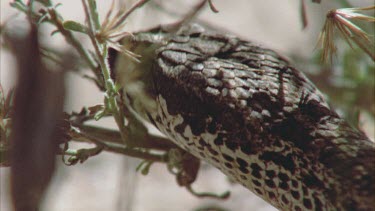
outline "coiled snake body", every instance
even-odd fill
[[[273,51],[229,35],[206,31],[197,25],[191,25],[172,35],[165,32],[160,28],[135,34],[126,44],[129,49],[142,56],[140,64],[128,60],[122,60],[122,82],[125,86],[125,92],[131,100],[131,104],[138,113],[153,124],[178,145],[198,158],[209,162],[227,175],[279,209],[286,210],[373,210],[375,201],[375,167],[375,145],[361,132],[351,127],[330,108],[319,91],[301,72],[290,66],[288,62]]]

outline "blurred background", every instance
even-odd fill
[[[153,165],[148,175],[144,176],[135,170],[140,160],[117,154],[104,152],[80,164],[73,166],[65,166],[61,161],[61,157],[56,158],[57,168],[43,203],[42,210],[57,211],[71,210],[76,211],[122,210],[129,211],[191,211],[210,206],[220,207],[224,210],[241,211],[249,210],[270,211],[275,209],[240,185],[233,184],[219,171],[207,164],[203,165],[199,173],[198,179],[193,186],[197,191],[206,191],[220,193],[230,190],[231,196],[228,200],[222,201],[196,198],[176,184],[174,176],[169,173],[164,165],[158,164]],[[240,0],[234,1],[212,0],[219,12],[214,14],[207,8],[200,13],[194,21],[199,22],[228,31],[245,39],[260,43],[275,50],[290,59],[298,69],[304,71],[312,77],[315,82],[326,81],[319,73],[321,66],[316,66],[317,54],[314,50],[317,42],[319,33],[324,23],[327,11],[341,7],[340,1],[323,1],[319,5],[306,0],[309,24],[307,28],[302,30],[302,24],[300,16],[300,0],[281,1],[269,0],[258,1]],[[147,5],[133,14],[128,21],[127,30],[131,32],[177,21],[193,7],[198,1],[164,1],[160,0]],[[94,84],[71,72],[67,76],[67,94],[65,108],[68,112],[81,110],[82,106],[89,106],[102,103],[103,95]],[[1,83],[5,90],[9,90],[13,86],[15,77],[14,59],[8,51],[2,48],[0,52],[0,75]],[[361,128],[374,140],[374,124],[372,111],[374,103],[373,95],[374,87],[370,85],[369,93],[362,93],[366,98],[360,102],[371,108],[362,112],[359,119]],[[10,1],[1,0],[1,25],[23,29],[25,18],[14,9],[9,6]],[[66,20],[73,20],[83,23],[84,19],[81,1],[73,0],[63,0],[61,5],[58,9]],[[10,176],[9,168],[2,167],[0,171],[0,211],[12,210],[9,192]],[[48,36],[54,27],[45,25],[43,29],[43,41],[59,49],[69,49],[62,37],[58,35],[52,37]],[[337,89],[331,89],[329,97],[338,96],[344,97],[333,97],[335,105],[340,105],[347,97],[341,93],[334,93]],[[97,1],[101,17],[105,16],[109,8],[111,1]],[[373,0],[366,0],[356,1],[347,1],[356,7],[373,5]],[[115,124],[111,120],[107,119],[98,124],[114,128]],[[346,111],[347,107],[339,107],[338,112],[350,118]],[[331,87],[318,83],[323,92]],[[124,1],[129,7],[136,1]],[[88,40],[82,37],[82,43],[89,45]],[[339,67],[335,74],[340,76]],[[353,90],[358,91],[355,83]]]

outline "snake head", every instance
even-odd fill
[[[115,64],[116,78],[117,82],[123,87],[123,93],[132,108],[146,120],[146,113],[153,113],[155,110],[155,100],[154,83],[152,73],[154,63],[161,47],[167,45],[170,41],[177,42],[183,42],[191,36],[201,33],[205,30],[200,26],[196,24],[193,24],[182,27],[175,32],[173,25],[165,26],[161,26],[145,31],[135,33],[131,36],[125,37],[121,42],[125,49],[139,56],[139,61],[130,58],[125,54],[120,54]]]

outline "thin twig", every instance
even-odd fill
[[[179,29],[183,26],[190,22],[201,10],[204,6],[206,4],[207,0],[203,0],[195,6],[194,7],[194,8],[179,21],[176,23],[174,23],[172,27],[169,31],[170,33],[174,33],[178,32]]]
[[[178,22],[171,25],[168,30],[171,34],[177,33],[181,27],[189,23],[195,17],[196,17],[199,12],[201,12],[207,2],[208,2],[209,6],[212,11],[216,13],[218,11],[214,6],[211,0],[203,0],[196,5],[179,21]]]
[[[144,148],[149,149],[164,150],[166,151],[172,148],[180,148],[168,139],[163,137],[151,134],[150,134],[146,131],[143,136],[142,139],[132,140],[128,141],[134,143],[133,146],[134,147]],[[99,127],[87,125],[82,125],[78,127],[80,132],[81,133],[85,134],[89,134],[92,136],[97,138],[97,139],[105,141],[109,143],[123,144],[121,137],[121,135],[118,131]]]
[[[166,162],[166,154],[158,154],[147,152],[143,150],[132,148],[127,147],[122,144],[117,143],[113,143],[106,141],[104,141],[92,136],[91,134],[87,134],[82,132],[78,132],[73,130],[69,132],[69,134],[73,139],[75,141],[89,143],[93,143],[98,145],[102,147],[105,151],[118,153],[142,159],[155,162]]]
[[[114,83],[112,79],[110,74],[110,70],[107,57],[108,57],[108,46],[103,42],[102,46],[96,38],[96,31],[101,29],[97,29],[94,23],[94,21],[88,5],[87,0],[82,0],[89,28],[89,32],[88,33],[93,45],[98,58],[105,82],[106,93],[106,97],[108,101],[108,108],[112,113],[121,133],[121,136],[125,144],[126,142],[126,137],[129,132],[125,126],[124,117],[123,111],[118,105],[116,98],[117,94],[115,90]]]
[[[141,7],[149,1],[151,0],[141,0],[139,1],[132,6],[123,16],[121,16],[116,23],[113,28],[117,28],[119,26],[123,24],[123,23],[127,18],[130,14],[131,14],[137,9]]]

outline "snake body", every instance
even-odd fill
[[[135,110],[144,118],[152,123],[163,133],[179,146],[198,158],[206,161],[219,169],[226,175],[244,186],[277,208],[283,210],[374,210],[375,196],[375,145],[360,131],[350,126],[331,109],[320,92],[301,72],[294,68],[284,59],[273,51],[233,36],[215,32],[210,32],[196,25],[186,27],[175,34],[170,34],[159,28],[145,32],[136,33],[126,44],[129,49],[142,56],[140,64],[127,60],[122,61],[120,73],[125,76],[120,79],[125,86],[125,92]]]

